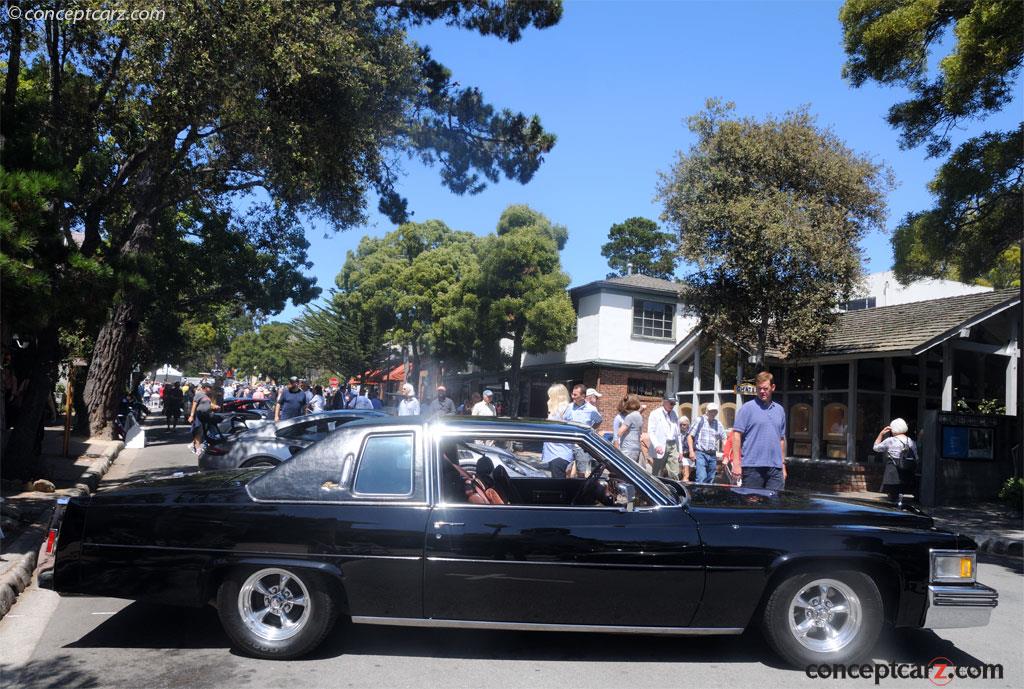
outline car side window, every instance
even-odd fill
[[[308,423],[296,424],[281,431],[277,434],[279,438],[313,441],[319,440],[322,436],[317,434],[317,424],[314,422],[306,422]]]
[[[412,434],[390,434],[388,435],[370,435],[366,439],[358,459],[353,486],[353,493],[361,495],[377,495],[400,496],[412,495],[413,487],[414,438]]]
[[[636,489],[638,485],[618,468],[599,455],[591,452],[585,444],[569,439],[551,437],[548,441],[534,437],[513,438],[449,437],[439,442],[437,455],[440,461],[440,490],[444,503],[467,503],[492,506],[567,507],[622,507],[626,502],[620,486],[631,485]],[[641,490],[635,490],[635,507],[650,507],[655,503]]]

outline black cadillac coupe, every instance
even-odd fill
[[[976,582],[975,544],[969,539],[939,530],[920,512],[822,496],[718,486],[693,486],[653,478],[590,431],[570,424],[463,418],[436,420],[402,417],[352,422],[276,467],[174,475],[73,499],[58,508],[50,533],[54,564],[41,580],[62,594],[108,596],[186,605],[215,605],[228,636],[241,651],[263,658],[295,658],[316,648],[340,614],[359,624],[680,635],[736,634],[757,625],[778,654],[793,665],[852,662],[870,652],[883,625],[934,628],[984,626],[997,602],[997,592]],[[499,447],[540,468],[556,456],[572,460],[569,476],[513,475],[483,453],[472,472],[459,465],[460,449],[467,445]]]

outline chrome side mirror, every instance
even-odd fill
[[[634,511],[634,506],[636,494],[636,489],[634,485],[625,483],[618,483],[617,488],[616,503],[620,505],[623,511],[630,512]]]

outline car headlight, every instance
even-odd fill
[[[976,579],[976,553],[972,551],[942,550],[930,550],[930,580],[935,583],[974,583]]]

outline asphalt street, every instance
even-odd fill
[[[671,638],[601,635],[408,629],[340,624],[313,656],[290,662],[254,660],[232,651],[213,609],[182,609],[107,598],[60,598],[52,592],[30,588],[0,625],[0,686],[72,689],[80,687],[433,687],[456,688],[545,687],[715,687],[875,686],[875,679],[822,680],[782,666],[755,631],[737,637]],[[999,590],[1000,604],[986,628],[932,631],[902,630],[886,632],[873,654],[877,663],[924,663],[943,656],[956,666],[1003,664],[1003,678],[984,681],[954,678],[950,686],[1018,687],[1024,677],[1024,647],[1021,643],[1024,614],[1024,581],[1019,560],[982,557],[978,580]],[[169,433],[151,430],[147,449],[124,451],[104,480],[104,487],[142,474],[167,472],[195,466],[196,458],[186,449],[186,432]],[[882,679],[880,686],[934,687],[929,679]]]

